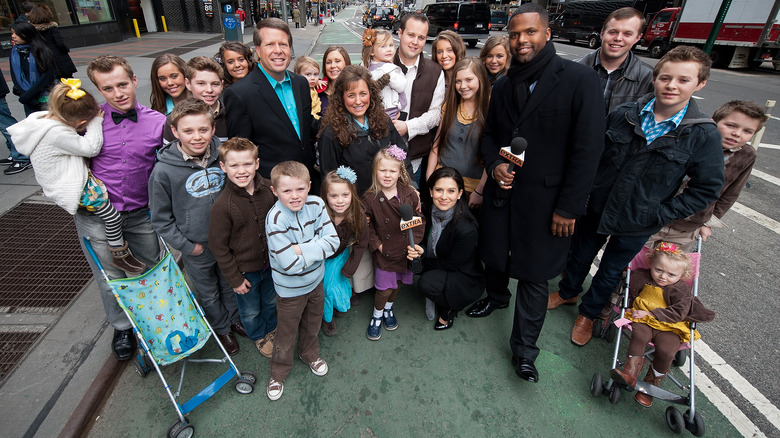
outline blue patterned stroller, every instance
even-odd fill
[[[188,438],[193,436],[194,428],[184,416],[215,394],[218,390],[236,376],[235,389],[242,394],[252,393],[257,379],[256,374],[249,372],[240,372],[216,336],[213,336],[225,357],[218,359],[192,359],[187,357],[203,347],[214,332],[205,317],[203,311],[184,280],[180,269],[166,246],[166,255],[155,267],[138,277],[110,281],[89,240],[85,238],[85,245],[128,318],[138,339],[139,351],[132,363],[139,375],[145,377],[154,368],[159,376],[179,418],[168,430],[168,438]],[[189,400],[181,404],[177,401],[183,384],[187,362],[198,363],[229,363],[229,369]],[[174,363],[184,358],[178,388],[174,394],[159,367]]]

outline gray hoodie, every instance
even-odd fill
[[[190,254],[197,243],[207,246],[210,214],[211,207],[224,187],[226,175],[219,167],[217,148],[220,143],[218,137],[212,137],[210,145],[210,154],[208,165],[204,168],[190,160],[185,161],[177,140],[170,143],[158,151],[157,158],[158,162],[151,173],[149,184],[149,197],[151,216],[151,223],[156,232],[170,245],[185,254]]]

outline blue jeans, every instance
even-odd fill
[[[113,257],[108,247],[105,232],[105,222],[97,216],[79,209],[74,217],[77,233],[82,249],[96,280],[108,322],[117,330],[125,330],[132,327],[124,312],[119,306],[110,287],[108,286],[96,264],[84,246],[83,237],[89,237],[93,248],[105,271],[110,279],[126,278],[125,273],[112,266]],[[160,250],[157,236],[151,226],[149,219],[149,211],[147,207],[126,212],[120,212],[122,224],[123,236],[134,256],[151,268],[156,264],[159,259]]]
[[[254,341],[264,338],[266,334],[276,329],[277,323],[276,306],[277,308],[276,296],[271,269],[268,269],[244,273],[245,279],[251,283],[250,290],[245,294],[235,294],[236,300],[241,321],[250,339]]]
[[[29,158],[19,153],[16,149],[12,141],[10,134],[7,132],[7,128],[12,125],[17,123],[17,121],[13,116],[7,104],[5,97],[1,97],[0,100],[0,132],[6,140],[7,146],[10,152],[10,157],[15,161],[29,161]]]
[[[564,299],[568,299],[578,296],[583,290],[582,285],[599,250],[610,237],[600,262],[598,270],[592,280],[589,290],[583,295],[578,314],[594,320],[604,307],[621,278],[622,271],[639,251],[650,236],[642,236],[638,237],[606,235],[597,233],[599,218],[588,214],[577,221],[570,251],[563,277],[559,284],[560,296]]]

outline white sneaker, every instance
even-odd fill
[[[282,382],[277,382],[272,377],[269,381],[267,388],[267,395],[270,400],[275,401],[279,399],[282,395],[284,387]]]
[[[309,363],[307,362],[312,372],[314,374],[318,376],[323,376],[327,374],[328,370],[328,366],[326,362],[322,359],[318,357],[314,362]],[[302,357],[301,360],[306,362]]]
[[[436,308],[435,303],[431,300],[427,298],[426,297],[425,306],[425,310],[426,316],[429,321],[433,321],[436,317]]]

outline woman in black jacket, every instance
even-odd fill
[[[54,20],[52,12],[48,6],[42,4],[34,6],[28,15],[29,21],[41,35],[46,42],[54,57],[54,62],[57,68],[55,75],[57,79],[64,78],[71,78],[77,70],[72,60],[69,55],[69,49],[65,43],[57,24]]]
[[[13,93],[19,97],[19,101],[23,104],[25,115],[29,116],[33,112],[44,110],[48,97],[48,93],[54,81],[54,60],[53,55],[40,35],[30,23],[14,23],[11,27],[11,37],[14,44],[9,58],[13,85]]]
[[[464,190],[463,178],[457,170],[449,167],[444,167],[434,171],[428,179],[428,186],[433,202],[429,220],[430,228],[425,249],[418,245],[408,251],[408,259],[422,256],[423,264],[423,272],[418,281],[418,290],[436,304],[439,316],[434,326],[434,330],[444,330],[452,327],[454,319],[458,312],[478,299],[484,291],[484,271],[477,252],[478,240],[477,224],[465,200],[461,200]]]

